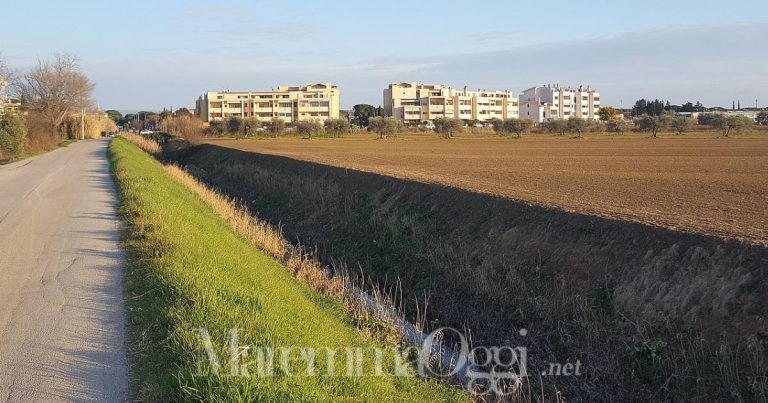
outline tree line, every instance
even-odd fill
[[[113,122],[93,108],[91,97],[94,85],[86,75],[81,72],[78,60],[74,55],[58,54],[51,58],[38,60],[37,65],[24,72],[13,71],[0,59],[0,102],[5,102],[9,97],[20,101],[22,113],[16,114],[0,110],[0,159],[14,158],[26,150],[45,150],[54,147],[67,138],[78,138],[82,135],[89,137],[99,136],[103,132],[117,130]]]

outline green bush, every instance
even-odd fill
[[[13,158],[23,151],[27,137],[27,129],[23,120],[15,115],[7,114],[0,114],[0,157],[5,158]]]

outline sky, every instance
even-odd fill
[[[629,108],[638,98],[660,98],[676,103],[700,101],[708,106],[730,106],[733,100],[740,100],[742,106],[768,106],[768,1],[648,0],[630,2],[587,0],[523,2],[509,0],[311,1],[226,1],[136,0],[131,2],[0,0],[0,58],[20,72],[59,52],[78,56],[82,69],[96,85],[93,98],[104,109],[128,111],[191,107],[204,91],[229,90],[269,90],[278,86],[330,81],[340,87],[342,109],[358,103],[382,104],[382,91],[391,82],[441,83],[450,86],[519,92],[538,84],[589,85],[601,93],[601,104]]]

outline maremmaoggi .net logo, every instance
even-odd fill
[[[361,377],[384,376],[407,377],[416,376],[448,379],[463,384],[470,393],[503,395],[516,391],[527,376],[528,351],[526,347],[516,346],[472,347],[463,334],[454,328],[440,328],[424,336],[420,345],[400,348],[362,347],[351,346],[333,347],[275,346],[242,343],[239,329],[230,329],[227,342],[215,346],[207,329],[193,329],[198,339],[198,362],[196,376],[216,375],[238,377],[315,377]],[[526,333],[524,328],[520,333],[524,337]]]

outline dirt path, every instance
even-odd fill
[[[39,157],[0,167],[0,341],[0,402],[67,401],[124,401],[128,399],[128,369],[125,350],[124,306],[122,292],[122,255],[119,249],[119,226],[115,211],[114,191],[106,158],[107,140],[92,140],[74,144]]]

